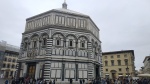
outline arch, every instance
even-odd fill
[[[112,73],[116,73],[118,71],[114,70],[109,71]]]
[[[41,37],[46,36],[48,36],[49,39],[49,35],[45,32],[41,34]]]
[[[65,37],[62,33],[58,32],[54,33],[52,36],[52,40],[54,36],[58,34],[62,35],[63,39],[65,39]]]
[[[35,33],[29,38],[33,39],[32,38],[37,36],[38,38],[39,36],[39,35]]]
[[[28,37],[24,37],[23,40],[23,41],[28,40],[30,39]]]
[[[72,34],[69,34],[65,37],[68,38],[69,36],[73,36],[75,39],[76,41],[77,39],[77,37],[76,36]]]
[[[83,37],[87,40],[88,43],[89,41],[89,40],[86,36],[82,35],[78,37],[78,40]]]

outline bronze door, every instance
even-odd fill
[[[30,65],[29,63],[28,70],[28,76],[32,78],[36,77],[35,76],[35,74],[36,66],[34,65]]]

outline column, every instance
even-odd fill
[[[21,64],[23,65],[23,77],[26,77],[27,75],[27,64],[25,63]]]
[[[35,75],[35,79],[39,78],[40,68],[40,63],[36,63],[36,68]]]

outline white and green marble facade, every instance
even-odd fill
[[[56,79],[58,83],[59,82],[66,81],[71,78],[75,81],[79,81],[79,79],[91,79],[96,78],[96,74],[100,74],[101,60],[101,42],[99,39],[99,29],[91,19],[89,16],[69,10],[65,8],[60,8],[62,9],[54,9],[49,11],[32,17],[27,19],[26,22],[26,26],[25,31],[22,36],[22,40],[21,47],[20,56],[18,62],[20,64],[18,67],[18,71],[19,75],[17,76],[26,76],[28,63],[35,63],[36,65],[35,76],[33,77],[37,78],[41,78],[41,77],[48,81],[51,79],[51,80]],[[96,71],[96,67],[98,67],[99,68],[98,73]],[[23,70],[22,72],[20,71]]]

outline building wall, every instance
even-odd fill
[[[6,78],[14,77],[16,69],[17,61],[19,53],[18,54],[14,54],[10,53],[8,55],[8,51],[7,54],[5,51],[5,54],[4,59],[2,64],[3,66],[1,70],[3,75],[4,75],[5,79]],[[6,73],[8,72],[8,77]]]
[[[19,47],[12,45],[6,43],[8,42],[4,41],[0,41],[0,73],[2,77],[2,75],[6,78],[7,78],[11,76],[12,77],[13,75],[13,78],[15,74],[17,61],[19,53]]]
[[[124,53],[120,53],[106,54],[102,55],[103,69],[103,77],[106,77],[106,75],[110,75],[109,76],[111,79],[112,77],[111,71],[114,70],[116,71],[116,77],[118,78],[120,76],[127,76],[127,70],[126,69],[128,65],[130,76],[134,76],[135,70],[134,61],[132,53],[122,52]],[[112,65],[111,60],[114,60],[114,65]],[[125,60],[128,60],[128,64],[125,64]],[[118,64],[118,60],[122,61],[121,62],[121,64]],[[105,61],[109,62],[108,63],[108,66],[106,66],[106,62]],[[122,70],[119,70],[120,69]]]
[[[145,57],[144,61],[143,64],[144,62],[143,73],[149,73],[150,75],[150,57],[146,56],[148,57]]]

